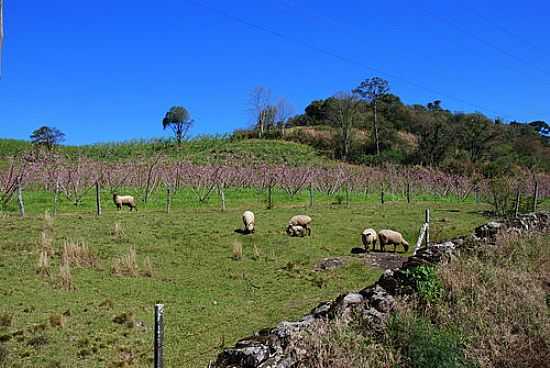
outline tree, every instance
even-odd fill
[[[33,131],[30,137],[33,144],[45,146],[48,150],[52,149],[60,143],[64,141],[65,135],[61,131],[54,127],[43,126]]]
[[[175,135],[177,143],[180,144],[186,137],[192,125],[193,121],[190,116],[189,112],[184,107],[180,106],[173,106],[166,114],[162,122],[163,126],[165,130],[169,127],[171,128]]]
[[[338,128],[339,132],[339,139],[341,156],[345,160],[349,159],[351,148],[353,130],[353,126],[358,117],[358,107],[360,103],[360,100],[358,95],[351,93],[338,93],[333,99],[333,104],[331,104],[330,119]]]
[[[293,113],[293,108],[288,101],[284,98],[280,98],[277,103],[276,108],[276,118],[275,116],[276,124],[281,128],[281,135],[285,137],[285,129],[288,123],[289,118]]]
[[[389,88],[388,81],[378,77],[373,77],[363,81],[358,87],[353,90],[353,92],[358,94],[365,100],[373,106],[373,126],[376,149],[377,155],[380,155],[380,148],[378,132],[377,117],[377,103],[379,98],[383,96],[389,92]]]
[[[250,92],[249,101],[249,110],[253,116],[253,120],[254,119],[259,130],[259,137],[262,138],[266,129],[269,118],[275,118],[274,113],[273,107],[270,102],[271,98],[271,92],[269,89],[262,86],[257,86]]]

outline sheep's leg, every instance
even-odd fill
[[[308,225],[306,228],[308,232],[308,236],[312,235],[311,234],[311,229]]]

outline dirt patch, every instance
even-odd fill
[[[396,253],[378,252],[368,252],[361,255],[358,257],[362,257],[364,264],[368,266],[377,267],[383,269],[392,269],[396,268],[401,267],[403,263],[407,260],[407,257]]]

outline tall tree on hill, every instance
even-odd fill
[[[285,130],[289,119],[293,113],[293,108],[288,101],[284,98],[280,98],[277,103],[275,107],[276,107],[276,118],[275,116],[276,123],[281,130],[281,134],[284,138],[285,134]]]
[[[54,148],[64,140],[65,134],[58,129],[54,127],[43,126],[33,131],[30,137],[33,144],[43,146],[50,150]]]
[[[339,93],[333,98],[333,102],[330,107],[330,111],[329,118],[338,129],[339,131],[340,155],[345,160],[349,160],[353,136],[352,137],[354,124],[358,118],[360,99],[358,95],[353,93]]]
[[[378,130],[377,115],[377,103],[380,97],[386,95],[390,91],[388,81],[378,77],[372,77],[361,82],[359,86],[352,91],[358,94],[365,100],[373,106],[373,126],[376,149],[377,155],[380,155],[380,147]]]
[[[193,121],[188,111],[184,107],[180,106],[174,106],[166,113],[162,123],[164,129],[171,128],[175,135],[178,146],[184,138],[185,139],[192,125]]]
[[[269,123],[269,118],[274,117],[272,114],[275,110],[272,109],[271,102],[271,92],[268,88],[261,86],[257,86],[250,92],[249,99],[249,110],[253,116],[259,132],[259,137],[262,138],[265,132],[267,124]]]

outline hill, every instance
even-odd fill
[[[123,160],[141,157],[145,158],[160,154],[177,160],[189,160],[195,163],[201,163],[210,162],[215,160],[262,163],[268,164],[287,163],[291,165],[310,164],[331,164],[330,160],[319,154],[315,148],[309,145],[282,140],[258,139],[250,139],[244,140],[227,137],[203,136],[186,141],[179,146],[171,139],[136,140],[123,142],[103,143],[79,146],[61,146],[57,148],[59,153],[72,156],[79,155],[90,158],[110,161]],[[32,149],[31,143],[24,140],[0,139],[0,157],[4,158],[21,154]]]

